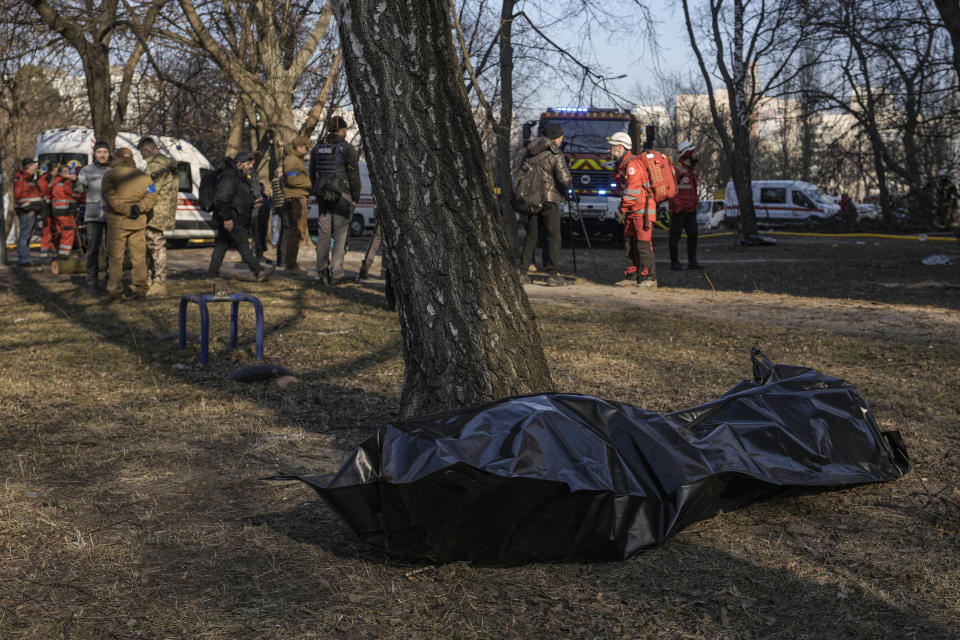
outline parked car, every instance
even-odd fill
[[[758,224],[763,226],[790,225],[812,225],[821,223],[837,215],[841,209],[817,186],[806,182],[787,180],[752,181],[754,205]],[[727,184],[725,202],[725,225],[736,226],[739,218],[739,201],[734,184],[731,182]]]
[[[867,203],[856,203],[854,206],[857,213],[857,220],[877,220],[880,216],[880,210],[879,205]]]
[[[700,202],[697,214],[697,224],[700,229],[713,229],[718,227],[724,222],[725,212],[725,205],[724,200],[715,199],[713,200],[704,200]]]
[[[211,164],[201,152],[185,140],[161,136],[150,135],[156,142],[161,152],[177,161],[179,184],[175,229],[164,233],[170,245],[185,244],[192,238],[213,238],[216,234],[211,226],[211,214],[200,209],[198,202],[199,185],[203,175],[211,169]],[[92,156],[95,137],[92,129],[77,127],[65,127],[43,131],[37,137],[36,156],[40,165],[46,167],[53,163],[66,163],[75,172],[92,161]],[[132,149],[137,166],[142,169],[147,165],[136,149],[139,139],[148,135],[123,132],[117,134],[113,149],[124,147]]]
[[[358,165],[361,181],[361,194],[353,213],[350,223],[350,236],[360,236],[366,231],[372,231],[376,226],[375,207],[375,202],[366,161],[360,161]],[[316,197],[312,195],[308,200],[308,228],[310,233],[314,235],[317,233],[317,223],[319,212]]]

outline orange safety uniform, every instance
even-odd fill
[[[630,264],[624,275],[629,276],[639,273],[640,278],[655,278],[655,271],[652,241],[653,223],[656,219],[656,202],[650,189],[650,179],[643,159],[627,150],[616,165],[615,176],[622,194],[619,209],[624,217],[624,232],[626,256]]]
[[[49,220],[51,224],[44,226],[44,238],[49,228],[49,237],[51,245],[56,241],[59,255],[68,256],[73,248],[75,237],[75,216],[77,209],[77,202],[73,192],[73,180],[69,177],[58,176],[53,179],[51,187],[51,202],[52,214]]]
[[[27,171],[20,170],[15,174],[13,185],[14,209],[22,211],[31,210],[38,214],[42,212],[44,197],[42,191],[37,183],[36,175],[31,176]]]
[[[37,181],[37,185],[42,194],[44,203],[42,215],[41,251],[45,254],[55,250],[53,231],[54,222],[51,216],[51,209],[52,185],[54,178],[48,171],[38,174]]]

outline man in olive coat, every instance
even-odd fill
[[[306,271],[298,266],[298,255],[300,243],[307,235],[307,199],[311,190],[311,182],[304,161],[310,143],[308,139],[302,136],[296,136],[289,145],[282,164],[285,204],[287,219],[286,236],[285,266],[287,275],[305,275]]]
[[[129,248],[132,270],[132,288],[134,297],[145,298],[148,289],[147,278],[145,232],[148,219],[157,202],[156,188],[150,177],[136,168],[132,149],[122,148],[117,150],[116,157],[109,171],[104,175],[101,185],[102,196],[106,204],[108,236],[108,277],[107,292],[112,297],[120,297],[123,293],[122,277],[124,250]]]

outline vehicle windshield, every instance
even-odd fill
[[[811,189],[807,189],[803,191],[806,195],[814,201],[820,204],[834,204],[832,200],[823,191],[818,188]]]
[[[629,122],[621,120],[560,119],[545,119],[541,121],[542,128],[551,123],[559,125],[564,133],[563,152],[568,153],[590,153],[606,156],[609,152],[607,138],[617,132],[628,132]]]

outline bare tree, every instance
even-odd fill
[[[92,125],[98,139],[113,141],[124,119],[136,69],[144,53],[144,45],[142,39],[134,38],[122,67],[115,100],[111,98],[114,84],[111,76],[111,55],[118,56],[121,50],[114,46],[117,35],[127,31],[149,34],[166,0],[148,0],[132,6],[125,3],[121,12],[120,0],[105,0],[95,5],[91,2],[73,2],[69,0],[26,0],[43,22],[52,30],[60,35],[69,46],[75,50],[82,64],[90,108]]]
[[[732,0],[732,7],[724,0],[708,0],[707,27],[698,30],[690,8],[690,0],[682,0],[687,33],[707,88],[711,116],[727,157],[739,202],[740,219],[744,241],[749,244],[755,238],[757,230],[756,217],[752,193],[752,155],[756,109],[764,99],[778,93],[800,69],[790,67],[790,63],[805,37],[804,22],[798,18],[796,4],[787,0]],[[715,74],[719,75],[725,89],[729,117],[725,119],[720,109],[714,87]],[[697,30],[709,34],[708,42],[714,56],[714,64],[708,67]],[[761,71],[766,80],[760,84]]]
[[[266,119],[266,127],[278,132],[280,142],[288,142],[297,134],[293,112],[295,92],[328,28],[332,15],[329,4],[325,2],[319,12],[315,12],[313,2],[306,0],[282,2],[275,0],[219,0],[196,5],[193,0],[177,0],[188,23],[183,36],[168,30],[165,36],[186,45],[194,44],[207,53],[238,87],[244,98],[254,105],[256,112]]]
[[[391,273],[398,275],[395,284],[404,344],[405,376],[400,410],[405,416],[477,403],[507,396],[551,390],[552,384],[534,315],[520,284],[498,217],[491,181],[455,55],[445,0],[426,0],[414,3],[382,0],[373,11],[363,0],[335,0],[333,4],[344,52],[344,62],[372,176]],[[403,31],[391,28],[402,23]]]

